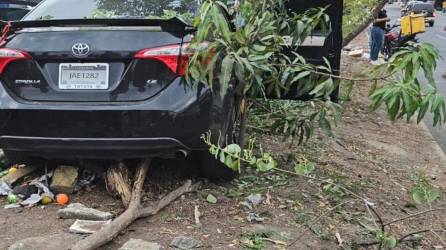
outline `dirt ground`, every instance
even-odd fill
[[[367,99],[368,83],[361,83],[353,89],[352,101],[344,103],[343,121],[335,130],[335,138],[328,138],[319,133],[304,145],[284,141],[274,136],[253,134],[266,151],[273,152],[281,168],[293,170],[292,158],[303,159],[315,164],[314,178],[294,177],[278,173],[268,173],[260,174],[248,169],[238,179],[228,183],[205,183],[199,192],[186,195],[155,216],[137,221],[116,239],[101,249],[117,249],[129,239],[134,238],[157,242],[167,250],[172,239],[177,236],[188,236],[201,241],[205,249],[362,249],[354,244],[375,239],[370,231],[375,225],[375,220],[362,199],[355,196],[364,197],[373,204],[382,220],[386,222],[430,209],[446,207],[446,163],[443,153],[424,127],[412,123],[398,122],[393,124],[388,120],[384,111],[370,112]],[[67,231],[73,221],[58,219],[56,212],[60,207],[56,205],[17,210],[0,208],[0,249],[5,249],[19,239]],[[429,213],[395,223],[385,229],[388,234],[399,237],[410,232],[426,229],[441,230],[421,234],[421,240],[398,245],[397,249],[446,249],[446,211]],[[178,162],[161,162],[152,172],[147,184],[147,200],[155,200],[188,178],[199,181],[189,168],[183,168],[178,172]],[[98,182],[91,190],[72,195],[72,201],[117,214],[123,211],[122,204],[108,195],[102,182]],[[410,195],[414,184],[413,175],[422,173],[442,194],[432,205],[417,205]],[[355,59],[343,56],[343,75],[366,76],[364,69],[369,64],[361,59]],[[241,203],[246,200],[247,195],[260,193],[264,199],[262,203],[251,210]],[[247,215],[254,213],[265,220],[259,223],[247,222]],[[201,226],[194,223],[194,206],[199,206]],[[322,180],[329,180],[345,187],[353,193],[329,185]],[[205,200],[209,193],[217,197],[217,204],[212,204]],[[352,45],[363,47],[367,40],[364,36]],[[0,198],[0,204],[5,204],[4,198]]]

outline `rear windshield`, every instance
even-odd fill
[[[94,19],[103,18],[107,19],[130,18],[168,18],[178,16],[189,21],[195,14],[200,0],[45,0],[27,15],[23,20],[45,20],[78,19]]]
[[[426,3],[422,3],[424,4],[415,4],[412,8],[413,11],[424,11],[433,12],[434,10],[434,8],[432,4]]]
[[[20,20],[23,16],[27,14],[29,10],[27,9],[15,9],[5,8],[7,9],[0,8],[0,20],[7,21]]]

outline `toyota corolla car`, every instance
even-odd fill
[[[186,157],[192,153],[201,161],[204,175],[211,178],[230,178],[235,174],[220,164],[208,154],[206,146],[199,137],[209,130],[215,135],[222,134],[228,140],[233,140],[237,131],[236,124],[240,106],[234,95],[229,94],[223,99],[205,87],[185,85],[185,69],[189,55],[188,46],[193,29],[180,18],[160,19],[167,12],[175,11],[177,16],[192,17],[198,9],[198,0],[148,0],[142,1],[120,0],[45,0],[24,17],[22,21],[9,23],[0,45],[0,146],[11,161],[24,161],[30,158],[59,159],[121,159],[150,157],[169,158]],[[340,46],[341,27],[337,24],[332,35],[320,44],[324,49],[309,46],[308,54],[315,56],[322,64],[324,56],[330,59],[335,70],[339,68]],[[294,0],[295,8],[325,6],[332,0],[317,0],[315,6],[309,6],[306,0]],[[330,11],[337,23],[341,23],[342,4],[340,0]]]

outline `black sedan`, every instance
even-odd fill
[[[190,56],[189,44],[194,31],[184,20],[193,18],[197,11],[200,0],[44,0],[19,22],[3,23],[3,32],[0,42],[0,146],[11,161],[20,162],[38,159],[133,159],[150,157],[161,158],[182,158],[191,156],[199,162],[204,175],[211,178],[232,178],[235,174],[210,155],[200,136],[208,131],[225,143],[233,143],[240,139],[238,126],[243,102],[231,92],[224,99],[204,86],[187,84],[185,78],[186,67]],[[327,57],[336,73],[339,68],[342,37],[342,1],[322,0],[290,0],[290,11],[304,11],[310,8],[330,6],[328,12],[332,21],[331,32],[322,37],[312,37],[299,48],[299,52],[313,63],[322,65]]]
[[[197,0],[139,1],[136,7],[134,1],[82,0],[45,0],[20,21],[8,24],[0,47],[0,146],[11,161],[22,162],[35,158],[52,159],[115,159],[153,157],[168,158],[186,157],[195,153],[206,166],[202,171],[209,177],[233,176],[232,170],[224,167],[211,157],[200,137],[209,130],[216,134],[221,133],[233,139],[236,107],[234,97],[230,95],[224,100],[203,87],[186,85],[184,76],[189,56],[188,49],[191,29],[183,20],[176,17],[165,19],[161,18],[167,10],[175,11],[180,16],[191,17],[198,7]]]

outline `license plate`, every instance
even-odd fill
[[[109,88],[109,65],[105,63],[60,63],[59,66],[59,89],[66,90],[105,90]]]

